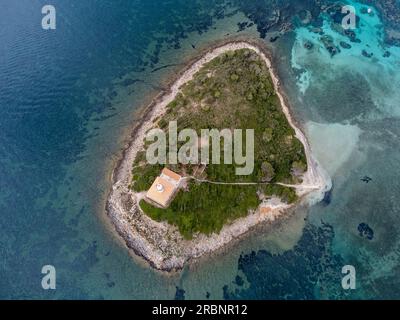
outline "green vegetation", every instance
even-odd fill
[[[142,201],[140,205],[146,214],[158,221],[165,220],[178,226],[182,234],[189,239],[194,232],[202,232],[206,234],[219,231],[225,223],[246,215],[249,209],[255,209],[260,202],[257,194],[261,193],[267,196],[275,195],[289,203],[296,201],[296,195],[293,189],[274,184],[278,182],[293,184],[301,182],[301,174],[307,170],[305,151],[302,144],[295,136],[295,132],[288,122],[282,110],[266,65],[256,53],[248,49],[226,52],[208,63],[194,76],[193,80],[183,86],[181,92],[167,107],[167,114],[155,124],[163,130],[167,129],[169,121],[177,121],[179,130],[186,128],[195,129],[199,135],[201,129],[254,129],[255,138],[254,163],[254,172],[246,176],[235,175],[236,164],[229,165],[223,164],[223,152],[221,152],[221,164],[209,164],[200,178],[212,181],[235,182],[257,182],[261,185],[215,185],[204,183],[189,182],[188,190],[181,190],[173,201],[168,209],[156,208]],[[164,166],[161,165],[148,165],[144,160],[144,152],[135,159],[133,167],[133,181],[132,188],[136,191],[146,191]],[[180,174],[192,174],[196,169],[196,165],[166,165]]]
[[[195,232],[201,232],[205,234],[209,234],[213,232],[219,232],[226,222],[245,216],[249,210],[257,208],[260,202],[257,195],[257,190],[268,194],[273,194],[290,203],[296,200],[296,194],[293,189],[278,185],[219,185],[193,182],[190,186],[190,192],[179,192],[169,208],[165,209],[157,208],[141,199],[140,205],[143,211],[153,219],[157,221],[161,221],[165,220],[169,223],[178,226],[180,232],[185,238],[190,239]]]
[[[166,219],[169,223],[177,225],[182,235],[186,238],[190,238],[194,232],[198,231],[207,234],[220,231],[226,221],[232,220],[244,216],[249,209],[256,209],[260,202],[256,194],[257,186],[220,185],[194,182],[190,184],[190,191],[186,192],[180,191],[174,200],[167,209],[162,209],[154,207],[143,201],[140,202],[141,209],[153,219],[158,221]]]

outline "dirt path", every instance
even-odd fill
[[[318,186],[312,185],[295,185],[282,183],[276,182],[278,183],[260,182],[240,182],[232,183],[228,182],[212,181],[205,179],[199,179],[192,176],[185,178],[188,179],[192,179],[198,182],[205,183],[207,183],[219,185],[279,185],[291,188],[299,189],[297,188],[314,190],[319,188]]]

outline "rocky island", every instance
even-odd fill
[[[212,48],[185,69],[167,91],[160,94],[144,111],[145,117],[134,130],[132,141],[126,148],[113,176],[113,186],[107,201],[107,211],[117,231],[123,238],[129,248],[149,262],[154,268],[165,271],[182,269],[187,262],[218,249],[243,235],[259,223],[273,221],[288,209],[302,203],[310,205],[322,199],[331,186],[329,177],[312,156],[306,137],[292,119],[278,79],[272,67],[269,53],[259,45],[243,41],[235,41]],[[201,137],[191,144],[190,153],[184,152],[187,161],[173,162],[169,156],[161,163],[149,163],[147,156],[150,148],[148,134],[155,129],[166,133],[166,141],[171,141],[171,124],[178,132],[188,128]],[[250,128],[253,140],[239,139],[241,149],[249,149],[252,145],[251,170],[243,174],[237,174],[247,163],[232,163],[225,142],[232,138],[235,129],[247,132]],[[210,161],[217,158],[214,149],[203,157],[202,150],[214,141],[203,133],[214,129],[224,133],[217,143],[224,148],[219,161]],[[176,147],[166,146],[166,152],[179,153],[177,146],[184,147],[188,142],[185,138],[178,141]]]

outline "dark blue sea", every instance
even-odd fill
[[[400,12],[400,2],[395,2],[390,10],[378,1],[348,2],[356,7],[359,18],[354,37],[340,35],[331,24],[339,19],[337,11],[322,12],[314,1],[224,0],[103,0],[2,0],[0,4],[0,299],[194,299],[367,299],[400,298],[400,238],[399,234],[400,212],[400,103],[400,48],[396,46],[399,26],[392,16]],[[229,39],[237,36],[264,41],[271,51],[297,120],[302,126],[318,159],[332,177],[334,187],[322,202],[310,208],[300,208],[275,224],[261,227],[225,252],[203,260],[175,275],[166,276],[149,268],[146,263],[130,253],[115,232],[105,213],[105,201],[111,186],[111,175],[136,119],[136,111],[150,101],[183,66],[186,62],[215,41]],[[42,30],[42,6],[52,4],[56,10],[56,30]],[[56,290],[44,290],[41,286],[43,265],[53,265],[56,270]],[[353,265],[356,271],[356,290],[344,290],[341,284],[344,265]],[[339,52],[333,56],[321,40],[321,35],[330,35]],[[310,50],[303,45],[306,41],[314,43]],[[341,42],[347,42],[352,48],[345,48]]]

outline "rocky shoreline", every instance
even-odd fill
[[[284,112],[290,124],[295,130],[297,138],[303,143],[307,157],[308,169],[303,178],[303,183],[297,186],[296,190],[301,199],[296,204],[305,203],[309,205],[321,200],[326,192],[331,188],[331,182],[329,177],[313,157],[306,138],[300,129],[295,124],[291,116],[286,100],[272,66],[270,54],[258,44],[239,40],[217,45],[211,48],[199,58],[195,59],[179,74],[177,79],[173,82],[168,91],[160,93],[144,111],[140,120],[140,124],[134,128],[131,142],[124,151],[122,157],[113,173],[113,185],[107,200],[106,210],[118,233],[125,241],[128,247],[138,255],[144,258],[154,268],[164,271],[181,270],[187,262],[222,248],[233,240],[242,236],[251,229],[262,222],[272,221],[294,205],[286,205],[273,198],[273,209],[266,214],[258,210],[250,212],[247,216],[236,220],[229,224],[224,226],[220,233],[207,236],[203,234],[195,234],[191,240],[185,240],[181,235],[176,227],[164,222],[157,222],[151,219],[140,210],[135,193],[129,188],[132,178],[132,165],[137,152],[143,148],[143,139],[147,130],[153,126],[153,120],[162,115],[165,111],[166,107],[175,97],[181,86],[192,79],[193,75],[205,64],[226,51],[247,48],[255,51],[264,60],[268,67]]]

